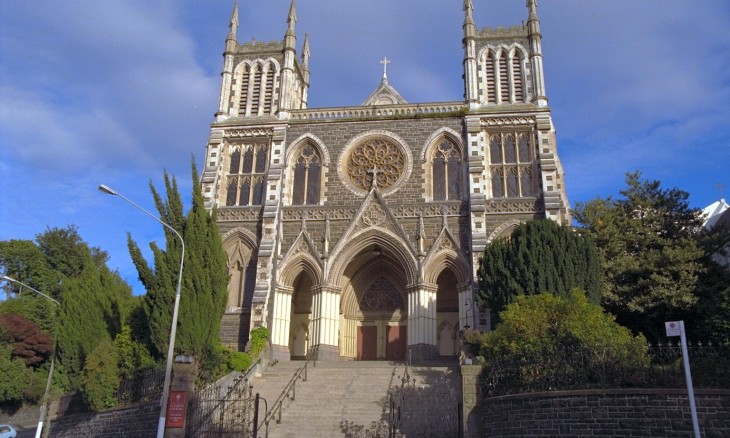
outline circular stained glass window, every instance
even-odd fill
[[[382,192],[392,188],[403,178],[406,170],[406,155],[401,147],[388,139],[380,138],[373,138],[365,141],[355,146],[350,152],[345,164],[345,171],[355,189],[367,192],[373,187],[373,178],[375,178],[378,190]]]

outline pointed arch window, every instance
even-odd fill
[[[322,160],[318,150],[310,144],[305,144],[299,151],[293,164],[292,204],[293,205],[314,205],[319,203],[320,197],[320,189]]]
[[[238,95],[238,116],[242,117],[247,116],[255,116],[272,114],[275,109],[275,95],[278,72],[278,65],[272,61],[257,60],[252,62],[247,60],[240,68],[237,79]]]
[[[233,145],[230,155],[230,161],[226,192],[226,206],[239,206],[262,205],[264,196],[264,186],[268,157],[268,144],[255,144]]]
[[[524,70],[524,58],[522,50],[516,46],[510,50],[503,46],[489,49],[484,59],[485,84],[483,98],[486,103],[493,104],[520,103],[526,101]]]
[[[532,153],[532,134],[525,132],[499,132],[491,135],[489,144],[490,170],[491,175],[492,197],[496,198],[509,197],[528,197],[535,196],[536,192],[534,174],[534,159]]]
[[[456,200],[461,199],[462,191],[463,160],[461,150],[456,143],[448,139],[442,139],[437,148],[434,150],[431,161],[432,169],[432,188],[433,200]]]

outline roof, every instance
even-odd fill
[[[713,203],[703,209],[702,215],[704,220],[703,225],[704,228],[709,229],[713,227],[717,222],[720,218],[730,207],[725,200],[721,198],[720,200]]]

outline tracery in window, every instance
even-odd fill
[[[432,156],[432,178],[433,200],[455,200],[461,198],[462,166],[463,161],[461,152],[458,146],[452,141],[447,139],[443,139],[435,150]]]
[[[319,153],[315,147],[307,143],[295,156],[293,167],[292,205],[313,205],[319,203],[320,195],[320,186],[322,161]]]
[[[356,145],[349,154],[345,170],[350,181],[357,190],[369,191],[372,186],[373,176],[377,177],[377,188],[382,191],[393,187],[404,174],[406,165],[406,158],[402,149],[394,143],[384,138],[375,138]]]
[[[263,203],[266,166],[268,159],[268,144],[246,144],[233,146],[230,155],[230,163],[226,194],[226,206],[238,206],[259,205]]]
[[[490,165],[492,192],[492,196],[496,198],[503,197],[526,197],[535,195],[534,166],[534,161],[531,153],[532,149],[531,134],[523,132],[504,132],[490,135]]]

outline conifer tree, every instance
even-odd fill
[[[227,258],[223,248],[214,213],[210,214],[206,211],[195,164],[192,164],[193,183],[192,206],[185,217],[182,203],[175,178],[164,175],[166,198],[161,197],[151,184],[151,189],[161,219],[180,232],[185,242],[185,257],[175,350],[202,358],[219,343],[220,321],[224,313],[228,279],[227,268]],[[133,261],[138,270],[140,280],[147,290],[145,309],[149,322],[149,338],[157,357],[162,357],[167,351],[170,327],[181,252],[180,240],[171,232],[166,230],[166,245],[164,251],[154,243],[150,244],[154,257],[154,269],[150,268],[136,243],[129,237],[128,242]]]
[[[510,238],[494,241],[485,248],[484,256],[480,261],[478,274],[480,287],[478,298],[483,306],[487,306],[497,313],[521,295],[532,295],[548,292],[560,296],[568,296],[573,289],[577,288],[585,291],[589,300],[594,303],[599,303],[603,287],[603,275],[595,245],[591,239],[578,234],[568,227],[562,226],[550,220],[538,220],[524,223],[516,228]]]

